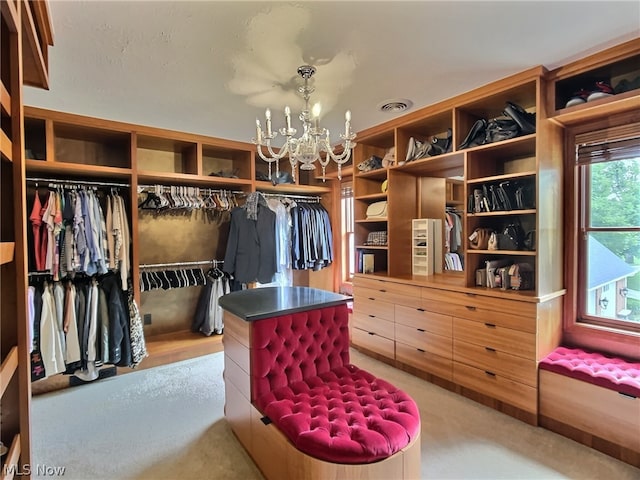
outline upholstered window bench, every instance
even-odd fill
[[[629,463],[640,466],[640,363],[574,348],[561,347],[557,348],[539,363],[539,405],[540,425],[563,434]]]
[[[224,310],[225,396],[225,415],[234,433],[267,479],[407,479],[420,477],[420,418],[417,406],[411,397],[388,382],[350,364],[347,297],[331,292],[305,287],[270,287],[236,292],[221,297],[219,303]]]

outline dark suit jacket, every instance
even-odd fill
[[[271,282],[276,271],[275,222],[276,214],[268,208],[262,205],[258,205],[257,221],[249,220],[245,209],[238,207],[232,209],[229,236],[224,261],[224,271],[234,276],[236,281],[242,283],[249,283],[257,281],[261,283],[267,283]]]

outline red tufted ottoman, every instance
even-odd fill
[[[391,384],[349,363],[348,313],[346,306],[341,306],[286,315],[256,322],[252,330],[251,365],[252,400],[259,410],[274,423],[299,450],[321,460],[343,464],[365,464],[387,458],[402,450],[419,436],[420,420],[418,408],[411,397]]]
[[[558,347],[539,363],[539,386],[540,406],[539,411],[542,425],[557,431],[554,422],[570,426],[578,431],[574,437],[579,440],[586,434],[603,439],[625,449],[640,453],[640,363],[574,348]],[[598,441],[592,440],[591,445],[598,445]]]

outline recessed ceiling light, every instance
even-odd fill
[[[407,99],[392,99],[381,102],[377,107],[379,111],[385,112],[396,113],[404,111],[409,109],[413,106],[413,102]]]

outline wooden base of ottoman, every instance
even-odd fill
[[[251,447],[245,447],[267,480],[303,479],[308,480],[339,480],[410,479],[420,478],[421,462],[420,439],[419,435],[406,447],[392,456],[378,462],[366,464],[336,464],[314,458],[296,449],[274,424],[265,425],[261,420],[262,416],[255,408],[251,406]]]

